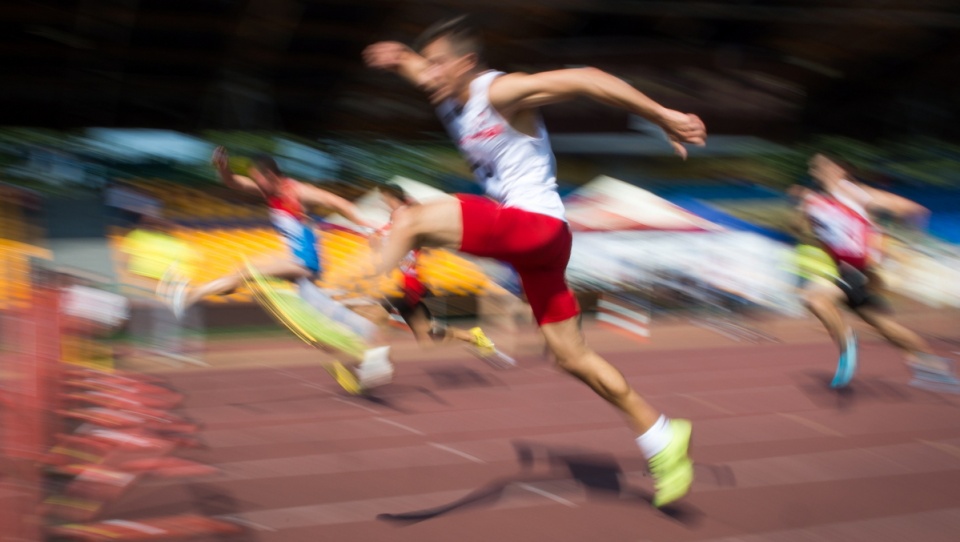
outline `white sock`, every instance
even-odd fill
[[[662,414],[655,423],[644,433],[636,438],[636,442],[645,458],[650,459],[666,448],[672,438],[672,429],[667,418]]]
[[[361,366],[366,367],[389,367],[392,365],[389,359],[390,346],[384,346],[369,349],[365,351]]]
[[[369,349],[364,353],[364,358],[356,370],[356,374],[362,386],[367,387],[376,387],[387,383],[391,380],[394,373],[394,368],[388,357],[389,346]]]

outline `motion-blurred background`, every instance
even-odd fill
[[[885,274],[898,306],[940,319],[956,317],[960,291],[960,12],[951,0],[486,0],[22,0],[0,4],[0,325],[5,342],[0,376],[8,393],[37,358],[39,342],[24,347],[22,325],[43,323],[37,285],[61,287],[73,295],[72,315],[111,329],[130,317],[123,334],[170,338],[161,310],[144,300],[151,295],[128,266],[130,231],[146,216],[180,244],[165,247],[189,252],[191,278],[201,281],[220,276],[249,256],[284,251],[261,202],[218,185],[208,159],[217,144],[230,149],[234,171],[244,173],[254,152],[274,154],[286,173],[351,199],[372,220],[387,216],[374,188],[393,180],[421,201],[455,192],[480,192],[424,98],[395,77],[363,67],[360,52],[369,43],[389,38],[409,43],[428,23],[469,10],[484,29],[490,66],[501,70],[533,72],[572,66],[595,66],[617,75],[668,107],[699,114],[709,129],[708,145],[681,162],[650,123],[585,100],[545,108],[544,114],[558,160],[560,189],[576,234],[569,279],[589,312],[603,294],[628,294],[647,319],[695,316],[728,336],[766,341],[762,317],[795,318],[804,314],[796,296],[798,261],[789,186],[807,182],[807,160],[816,152],[829,151],[854,165],[861,180],[915,200],[932,211],[926,230],[884,221]],[[437,250],[422,259],[424,281],[435,295],[430,306],[442,320],[507,314],[494,300],[520,294],[509,268]],[[380,296],[397,285],[358,280],[370,271],[370,249],[364,236],[316,208],[325,272],[320,284],[344,298]],[[246,329],[271,323],[244,291],[205,303],[194,333]],[[64,344],[63,359],[103,369],[116,360],[98,346],[102,334],[73,330],[83,339]],[[194,361],[203,357],[180,336],[154,348]],[[60,272],[56,280],[38,275],[39,268]]]

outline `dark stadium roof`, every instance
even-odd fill
[[[0,125],[157,127],[191,131],[207,129],[266,129],[313,135],[334,131],[369,131],[412,138],[440,128],[423,99],[392,76],[364,69],[359,56],[364,45],[383,38],[409,41],[429,23],[468,8],[486,26],[490,64],[501,69],[531,71],[590,64],[621,76],[668,105],[702,114],[712,133],[751,134],[787,139],[815,132],[837,132],[863,137],[921,134],[956,139],[960,132],[955,116],[960,94],[960,17],[954,0],[733,0],[729,1],[523,0],[91,0],[21,0],[0,5],[0,28],[3,32]],[[629,124],[625,115],[598,105],[582,103],[547,108],[548,123],[553,132],[625,131]]]

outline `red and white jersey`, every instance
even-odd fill
[[[306,212],[299,196],[297,184],[294,180],[284,178],[280,182],[279,190],[274,194],[266,195],[265,199],[271,213],[281,213],[294,219],[299,221],[306,217]]]
[[[877,232],[865,209],[867,199],[856,197],[857,192],[852,190],[846,194],[840,192],[833,194],[812,193],[805,198],[802,205],[803,211],[809,220],[814,234],[823,246],[825,251],[837,262],[847,263],[857,269],[864,270],[875,258],[874,243]],[[864,194],[864,192],[847,181],[843,181]]]
[[[488,71],[475,78],[470,84],[470,98],[462,107],[451,98],[439,106],[438,114],[451,137],[469,162],[479,183],[483,185],[487,195],[504,205],[565,220],[563,203],[557,191],[556,164],[547,133],[541,119],[537,118],[537,135],[533,137],[515,130],[491,105],[488,96],[490,84],[504,72]]]
[[[269,210],[269,216],[272,223],[285,239],[296,241],[303,237],[304,221],[306,217],[306,212],[299,197],[296,182],[289,179],[282,179],[276,193],[264,196]]]
[[[276,193],[265,196],[271,222],[280,234],[295,260],[308,269],[317,272],[320,268],[320,257],[316,246],[317,240],[315,232],[309,224],[308,215],[299,197],[297,183],[289,179],[283,179]]]

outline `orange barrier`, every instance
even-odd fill
[[[178,449],[200,446],[198,425],[169,410],[178,406],[183,397],[153,377],[92,369],[65,363],[60,347],[66,334],[83,333],[83,328],[69,326],[61,316],[60,302],[64,292],[43,277],[33,283],[29,307],[0,312],[4,344],[12,346],[0,351],[0,397],[2,401],[0,455],[4,473],[0,478],[0,532],[16,540],[41,542],[51,535],[67,539],[88,540],[148,540],[162,537],[166,540],[240,532],[240,528],[234,523],[191,514],[131,521],[105,518],[110,505],[145,478],[193,478],[218,473],[214,467],[174,456]],[[51,494],[44,479],[51,474],[68,480]],[[27,277],[39,276],[34,270]]]
[[[0,310],[5,310],[30,307],[31,293],[30,264],[31,258],[50,258],[50,251],[21,242],[8,239],[0,238]]]
[[[85,524],[69,524],[51,529],[52,534],[70,540],[85,542],[166,540],[197,537],[205,535],[228,535],[241,533],[243,529],[236,525],[194,514],[185,514],[181,515],[133,521],[107,521]]]
[[[3,343],[9,346],[0,353],[2,377],[0,392],[3,437],[0,441],[0,461],[6,462],[6,476],[0,477],[0,485],[10,484],[11,491],[0,491],[0,527],[6,535],[18,540],[42,540],[39,506],[41,498],[42,474],[37,466],[52,442],[52,436],[56,429],[48,413],[57,400],[52,386],[59,359],[59,316],[57,291],[43,286],[32,292],[32,302],[30,306],[3,312]]]
[[[266,257],[286,258],[286,249],[280,237],[271,227],[247,227],[203,229],[180,228],[174,234],[189,244],[196,253],[197,260],[190,278],[199,283],[209,281],[234,271],[247,259],[255,262]],[[361,279],[373,273],[373,254],[366,238],[354,232],[338,230],[320,231],[319,242],[323,272],[319,285],[326,289],[348,291],[349,295],[373,297],[400,294],[400,272],[396,272],[387,280],[375,281]],[[436,295],[484,295],[494,285],[477,265],[454,253],[441,250],[427,250],[421,257],[419,269],[425,285]],[[253,301],[250,293],[243,288],[235,293],[210,302]],[[132,282],[121,268],[121,282]],[[119,249],[120,238],[113,238],[114,249]]]

